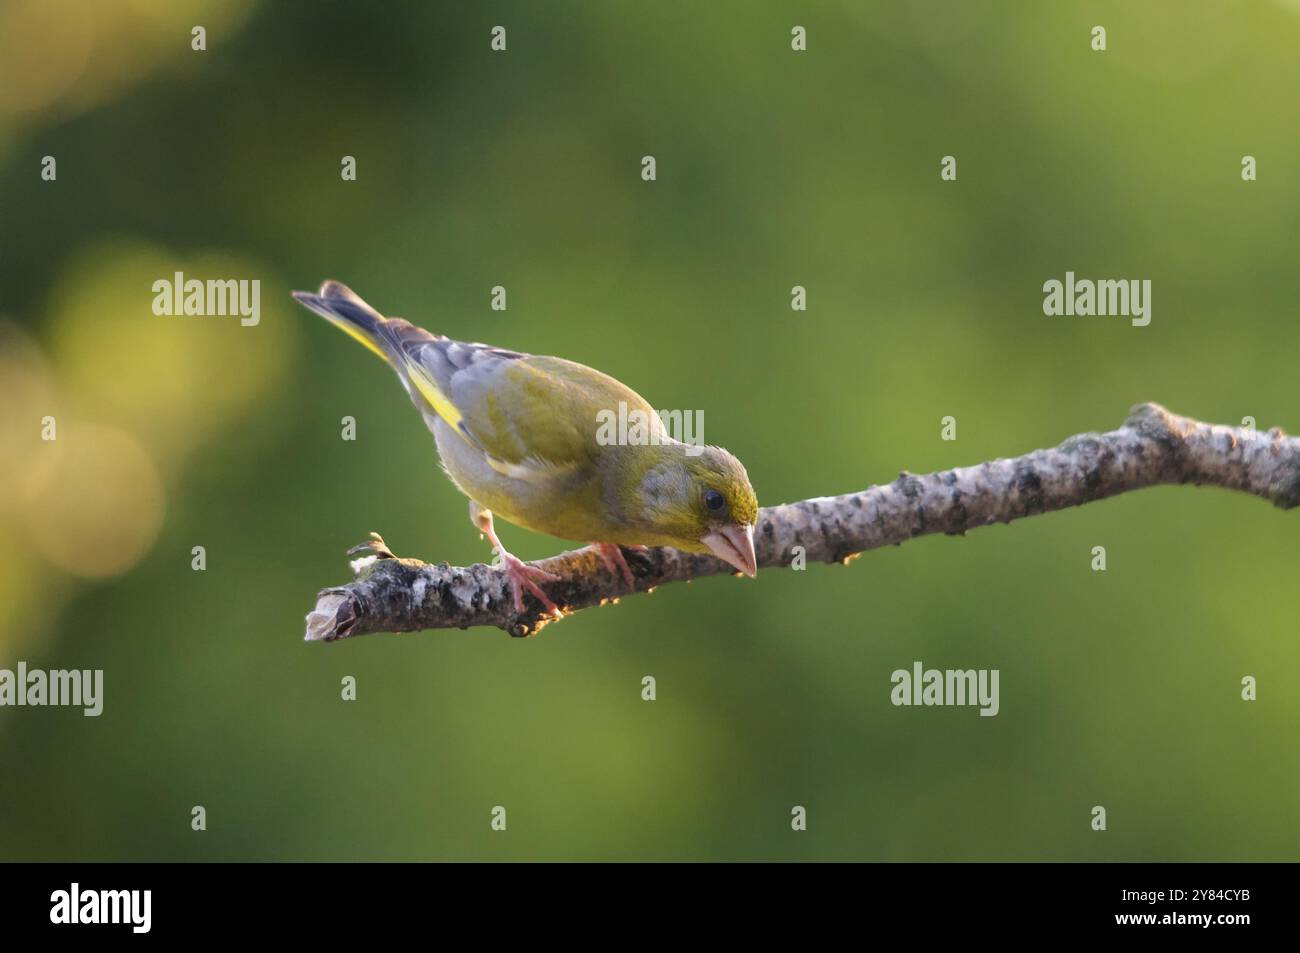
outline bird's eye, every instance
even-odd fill
[[[708,489],[704,495],[704,501],[708,509],[714,511],[721,510],[725,504],[725,499],[722,493],[713,489]]]

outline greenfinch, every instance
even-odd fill
[[[392,366],[434,437],[444,469],[456,487],[470,499],[470,519],[487,538],[508,577],[516,610],[522,612],[524,590],[536,597],[545,610],[558,615],[559,609],[539,585],[558,578],[509,554],[495,534],[493,513],[525,529],[593,545],[609,572],[621,573],[629,588],[634,580],[620,547],[672,546],[689,552],[712,553],[751,577],[757,569],[753,537],[758,510],[755,493],[741,461],[724,449],[687,444],[672,438],[649,403],[621,382],[592,368],[556,357],[536,356],[477,343],[462,343],[424,330],[398,318],[385,318],[344,285],[327,280],[317,294],[294,292],[294,298],[347,333]],[[610,441],[600,428],[622,405],[648,423],[643,439]]]

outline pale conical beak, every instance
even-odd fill
[[[733,566],[743,573],[751,577],[755,576],[757,571],[757,563],[753,537],[755,528],[751,525],[730,524],[703,536],[701,540],[715,555]]]

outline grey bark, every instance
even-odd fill
[[[1275,429],[1266,432],[1198,422],[1149,403],[1136,406],[1119,430],[1074,435],[1055,448],[926,475],[901,474],[893,482],[850,494],[763,508],[755,532],[759,568],[789,568],[801,546],[807,562],[846,562],[862,552],[932,533],[960,535],[974,528],[1074,506],[1148,486],[1190,483],[1249,492],[1287,510],[1300,504],[1300,440]],[[371,633],[492,625],[516,636],[535,635],[551,618],[527,595],[524,613],[516,613],[502,573],[487,565],[455,567],[392,557],[388,555],[361,568],[353,582],[320,591],[315,609],[307,617],[306,640],[327,641]],[[630,594],[621,578],[606,571],[596,552],[582,548],[534,563],[562,579],[544,588],[566,613],[613,601]],[[664,548],[625,552],[638,592],[648,592],[664,584],[735,571],[719,559]]]

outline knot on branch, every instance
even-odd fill
[[[1143,438],[1156,444],[1171,456],[1168,465],[1179,466],[1186,448],[1186,438],[1195,428],[1195,422],[1174,414],[1158,404],[1148,402],[1132,406],[1124,426],[1136,432]]]

